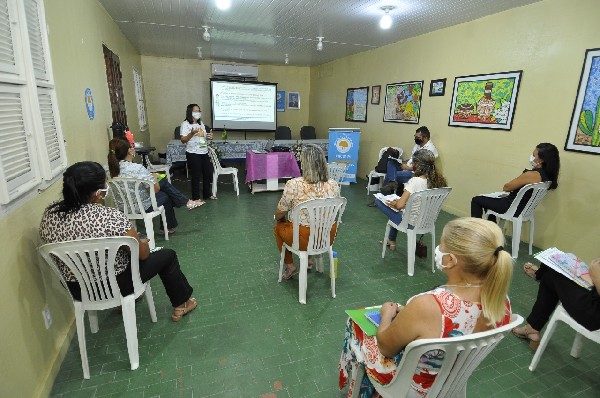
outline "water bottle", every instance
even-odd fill
[[[227,131],[225,127],[224,127],[223,131],[221,135],[221,139],[224,141],[227,141],[228,136],[227,135]]]
[[[336,251],[333,251],[333,255],[334,271],[335,277],[337,280],[338,276],[338,256]],[[331,279],[332,276],[331,272],[331,270],[329,275]]]

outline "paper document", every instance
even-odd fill
[[[509,194],[509,192],[505,192],[501,191],[502,192],[496,192],[484,194],[478,195],[481,196],[492,198],[500,198],[507,197]]]
[[[373,196],[377,199],[378,199],[384,204],[391,209],[396,212],[399,212],[400,210],[393,207],[389,206],[387,202],[388,202],[399,199],[401,198],[396,194],[384,195],[380,193],[377,193]]]
[[[536,254],[534,257],[538,260],[565,276],[586,289],[591,289],[593,285],[590,283],[589,276],[589,266],[575,255],[571,253],[565,253],[554,247],[552,247]]]

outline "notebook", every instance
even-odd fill
[[[384,195],[380,193],[377,193],[373,195],[375,198],[380,200],[381,202],[392,210],[396,212],[399,212],[400,210],[390,206],[387,202],[399,199],[401,198],[396,194]]]
[[[365,313],[365,317],[372,323],[376,326],[379,327],[379,326],[381,322],[381,313],[379,309],[375,310],[372,310]]]
[[[534,257],[545,264],[586,289],[591,290],[593,286],[590,282],[589,278],[589,266],[575,255],[571,253],[565,253],[554,247],[552,247],[541,252],[537,253]]]

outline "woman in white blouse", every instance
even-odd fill
[[[208,143],[213,137],[212,130],[204,125],[201,119],[201,110],[198,104],[191,104],[187,106],[185,119],[180,126],[181,142],[186,144],[186,156],[189,169],[191,173],[191,180],[192,200],[200,200],[200,179],[202,179],[202,199],[218,199],[211,194],[211,188],[213,169],[208,152]]]

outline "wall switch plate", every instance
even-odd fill
[[[44,320],[45,328],[48,329],[52,324],[52,316],[48,305],[46,304],[42,312],[42,313]]]

